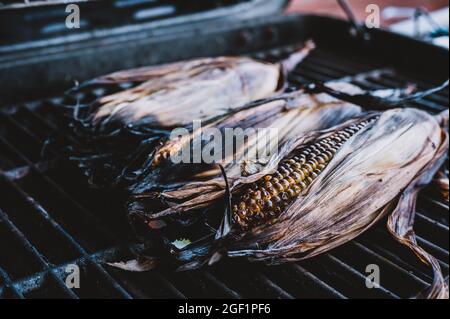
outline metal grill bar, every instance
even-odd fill
[[[44,258],[36,248],[27,240],[25,235],[14,225],[4,213],[0,209],[0,219],[13,231],[16,238],[20,240],[24,247],[44,268],[48,270],[50,265],[46,262]],[[72,298],[77,297],[72,291],[68,289],[62,281],[52,273],[50,273],[51,278],[54,279],[57,284],[64,292],[67,296]],[[22,294],[27,292],[21,291]]]
[[[11,298],[16,298],[23,299],[25,298],[23,294],[18,290],[15,288],[10,277],[8,275],[4,270],[0,268],[0,277],[2,281],[2,285],[0,285],[0,298],[8,297],[7,296],[7,292],[9,289],[12,290],[13,294],[12,294]]]
[[[345,269],[345,271],[355,277],[355,281],[351,281],[354,282],[352,283],[359,282],[365,283],[366,277],[366,276],[361,273],[354,268],[345,263],[341,260],[335,257],[331,254],[328,254],[327,256],[331,262],[341,266],[341,267]],[[373,291],[377,293],[373,296],[375,297],[379,297],[386,298],[399,299],[400,297],[395,294],[384,287],[380,284],[380,288]]]
[[[328,292],[330,294],[329,297],[331,297],[343,299],[347,299],[347,297],[343,295],[343,294],[321,280],[315,275],[307,270],[301,266],[297,264],[294,264],[289,267],[292,267],[296,273],[300,276],[304,276],[307,280],[311,281],[316,286],[323,290]]]
[[[52,218],[48,212],[20,188],[14,183],[6,179],[6,182],[20,194],[24,202],[28,202],[34,208],[34,212],[38,213],[46,222],[66,239],[76,251],[89,260],[90,256],[82,246],[74,240],[72,236],[68,233]],[[43,257],[29,241],[25,239],[26,237],[23,233],[19,231],[13,223],[9,220],[5,214],[0,211],[0,217],[18,236],[23,242],[25,247],[34,255],[47,271],[49,270],[49,266]],[[120,292],[122,297],[130,298],[132,297],[97,263],[90,261],[92,266],[101,276],[101,277],[106,283],[111,285],[116,291]],[[52,273],[54,272],[49,272],[59,285],[62,281]],[[68,295],[72,297],[76,296],[70,289],[65,288]],[[29,162],[30,167],[34,170],[36,170],[33,164]],[[63,282],[61,286],[66,287]],[[80,210],[83,212],[88,212],[85,210]],[[90,213],[87,214],[91,217]],[[61,192],[65,194],[62,190]]]
[[[373,260],[373,264],[379,265],[383,270],[384,277],[393,278],[400,281],[405,284],[399,285],[390,285],[391,280],[385,282],[389,289],[401,296],[406,298],[411,291],[419,291],[424,289],[428,286],[427,282],[418,277],[413,273],[409,272],[403,268],[357,241],[350,243],[350,245],[356,252],[352,254],[342,248],[336,253],[344,259],[349,261],[354,267],[362,268],[367,267],[360,260],[361,256],[367,256],[367,260]]]

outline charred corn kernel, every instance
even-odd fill
[[[282,187],[283,185],[283,190],[287,190],[290,186],[290,183],[285,179],[284,178],[281,182]]]
[[[293,185],[295,185],[301,182],[304,178],[305,177],[297,172],[293,172],[292,177],[294,181]]]
[[[271,196],[269,192],[265,189],[263,188],[261,191],[262,196],[262,200],[265,201],[266,201],[270,200]]]
[[[278,192],[282,192],[284,189],[283,185],[279,183],[275,183],[274,186],[275,190]]]
[[[318,141],[298,150],[295,155],[290,158],[283,160],[279,165],[278,171],[272,175],[268,175],[259,181],[243,189],[234,200],[233,207],[234,222],[240,226],[244,230],[267,222],[276,217],[288,206],[319,176],[342,146],[347,141],[354,135],[366,126],[371,121],[367,121],[357,125],[353,125],[335,133],[327,138]]]

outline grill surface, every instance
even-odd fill
[[[131,249],[139,248],[130,234],[119,199],[107,193],[89,189],[79,172],[68,164],[55,163],[56,153],[44,159],[40,156],[44,138],[64,131],[55,108],[74,102],[65,97],[53,97],[0,110],[0,298],[93,298],[97,297],[124,298],[314,298],[405,298],[415,295],[431,283],[430,272],[418,263],[415,257],[391,238],[385,228],[385,221],[351,242],[327,254],[303,262],[271,267],[239,261],[225,261],[211,268],[183,273],[168,273],[161,270],[144,273],[127,273],[108,266],[103,262],[129,258]],[[365,57],[318,49],[289,77],[293,86],[313,80],[325,81],[360,74],[367,74],[353,81],[364,88],[400,87],[412,82],[424,89],[436,84],[432,79],[400,70],[389,71],[384,64]],[[448,276],[449,223],[448,204],[440,200],[431,187],[420,196],[415,227],[419,243],[437,258],[446,276]],[[448,109],[448,89],[411,105],[432,112]],[[381,270],[381,289],[367,289],[365,285],[366,265],[377,264]],[[80,289],[68,289],[65,284],[67,264],[78,264],[82,272]],[[290,51],[292,46],[253,54],[257,57],[276,60]],[[85,102],[106,92],[98,88],[79,96]]]

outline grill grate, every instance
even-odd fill
[[[327,254],[302,262],[271,267],[235,261],[225,261],[211,268],[181,273],[169,273],[161,270],[144,273],[127,273],[107,266],[104,262],[130,256],[130,251],[139,247],[129,234],[119,200],[99,190],[90,190],[75,168],[65,164],[53,165],[56,154],[45,160],[41,158],[41,146],[47,136],[61,132],[60,122],[55,108],[71,102],[69,97],[60,98],[56,97],[5,109],[0,112],[0,171],[0,239],[0,298],[95,298],[99,297],[120,298],[332,298],[404,298],[413,296],[428,286],[432,280],[426,268],[418,264],[416,258],[389,236],[383,223],[349,243]],[[324,81],[359,74],[368,76],[355,78],[354,83],[365,88],[399,87],[411,82],[424,89],[437,84],[423,76],[398,70],[391,72],[384,65],[362,57],[351,57],[335,52],[317,50],[290,76],[291,84],[296,85],[314,80]],[[430,188],[420,196],[416,226],[419,243],[437,258],[447,277],[449,255],[448,204],[438,199]],[[448,109],[448,89],[411,105],[432,112]],[[366,289],[365,284],[365,267],[371,263],[381,266],[381,289]],[[81,289],[68,289],[65,284],[67,264],[77,264],[81,270]],[[257,53],[254,56],[275,60],[287,53],[292,47]],[[106,93],[101,87],[78,96],[84,102]]]

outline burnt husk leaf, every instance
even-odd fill
[[[199,59],[117,72],[85,83],[71,90],[68,94],[75,97],[84,90],[99,88],[108,93],[87,104],[78,103],[67,108],[66,112],[70,122],[73,144],[67,147],[68,157],[78,164],[88,178],[91,185],[104,188],[113,185],[120,187],[128,185],[145,172],[147,165],[146,159],[169,134],[171,129],[177,127],[190,127],[193,120],[199,119],[208,122],[254,100],[266,98],[285,88],[287,73],[305,58],[314,47],[313,42],[308,42],[305,46],[280,63],[270,63],[245,57],[224,57]],[[120,86],[120,91],[109,89],[127,83],[132,86]]]
[[[448,289],[437,261],[417,245],[412,228],[417,194],[424,185],[428,184],[445,160],[448,147],[448,133],[439,126],[438,118],[414,109],[397,109],[379,113],[370,113],[325,131],[304,133],[287,141],[277,156],[273,157],[265,167],[253,175],[231,179],[230,189],[234,197],[246,185],[254,183],[262,178],[275,172],[280,162],[301,148],[356,123],[370,121],[368,125],[349,139],[335,155],[324,170],[294,202],[272,221],[244,231],[234,223],[231,230],[202,243],[200,251],[194,243],[174,255],[183,264],[183,260],[189,262],[189,269],[205,264],[205,258],[211,264],[225,257],[242,257],[271,264],[301,260],[321,254],[351,240],[381,220],[384,216],[390,215],[388,227],[395,239],[407,246],[425,263],[433,269],[434,281],[429,290],[423,293],[422,297],[441,298],[448,296]],[[188,202],[175,204],[162,212],[151,215],[155,218],[187,212],[201,203],[219,201],[226,190],[225,183],[217,182],[211,183],[196,183],[176,194],[177,199],[186,197]]]
[[[360,115],[363,111],[360,107],[331,97],[326,94],[309,94],[301,90],[252,103],[250,108],[245,107],[240,111],[221,118],[205,128],[212,127],[222,130],[229,128],[250,128],[279,129],[278,139],[280,145],[299,134],[328,128]],[[199,192],[199,188],[206,191],[218,188],[224,190],[224,180],[217,166],[209,167],[204,165],[182,164],[173,164],[169,157],[185,145],[190,143],[198,133],[194,132],[180,140],[169,141],[158,150],[154,157],[166,159],[153,166],[151,171],[130,187],[131,195],[138,198],[158,197],[170,202],[182,201],[190,196]],[[223,164],[231,184],[241,177],[243,171],[258,169],[256,164],[245,162],[244,152],[257,145],[257,141],[253,141],[244,148],[236,151],[232,160],[224,159]],[[176,212],[184,211],[188,209],[197,209],[206,207],[222,193],[205,200],[209,195],[196,199],[192,205],[188,202]],[[209,170],[218,171],[205,181],[199,181],[197,177],[199,173]],[[333,86],[348,91],[354,91],[359,89],[346,83],[337,83]],[[156,216],[162,217],[167,213],[159,212]],[[152,207],[144,212],[150,215]],[[167,214],[176,213],[170,209],[168,209]],[[185,179],[180,177],[189,174]]]
[[[318,92],[326,93],[338,99],[340,99],[359,105],[364,106],[365,109],[376,110],[380,111],[402,106],[408,103],[414,102],[441,91],[449,86],[449,79],[443,83],[435,87],[421,91],[417,91],[412,87],[408,87],[404,89],[390,89],[373,91],[355,92],[347,92],[335,89],[326,84],[317,82],[306,85],[306,89],[311,93]]]

